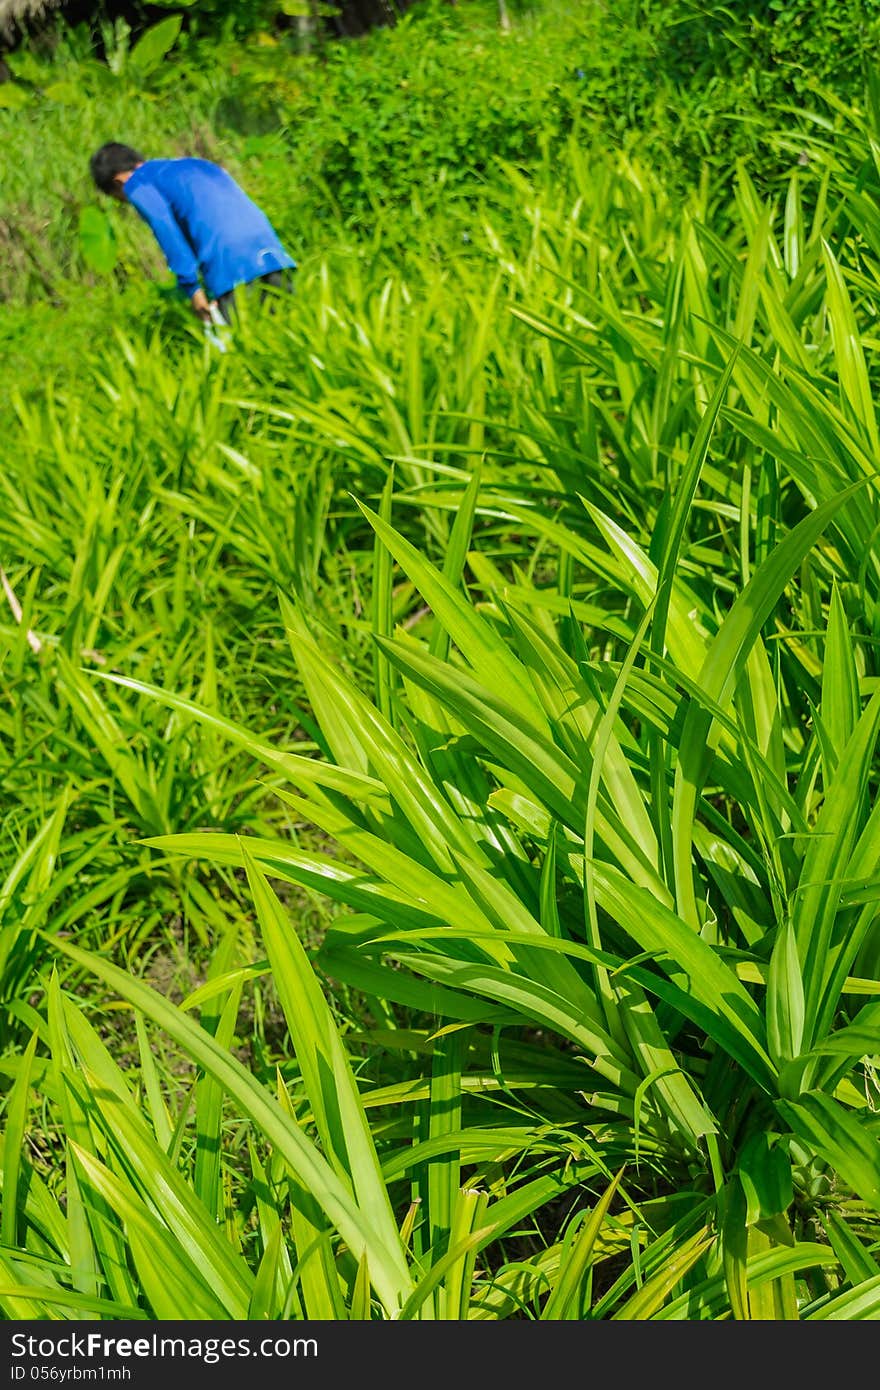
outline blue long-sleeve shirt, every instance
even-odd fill
[[[285,250],[267,218],[224,169],[210,161],[194,158],[148,160],[132,172],[123,185],[124,194],[153,231],[182,292],[192,298],[202,279],[209,297],[214,298],[272,271],[295,267],[295,263]]]

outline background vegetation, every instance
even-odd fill
[[[870,62],[879,16],[873,5],[494,6],[421,4],[363,41],[336,44],[265,15],[250,35],[232,10],[49,30],[11,51],[0,97],[3,179],[0,338],[12,385],[2,409],[0,788],[3,1137],[0,1302],[5,1317],[873,1319],[880,1309],[878,810],[877,288],[880,275],[879,107]],[[141,223],[99,205],[86,180],[86,154],[105,138],[222,159],[266,208],[300,263],[295,296],[268,314],[244,315],[228,353],[214,353],[177,302]]]

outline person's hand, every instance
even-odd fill
[[[211,306],[203,289],[199,288],[194,294],[191,299],[191,305],[195,313],[203,322],[208,323],[212,322]]]

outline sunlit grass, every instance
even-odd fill
[[[544,189],[511,174],[508,208],[484,226],[485,257],[385,278],[357,259],[303,275],[294,300],[240,326],[235,350],[221,358],[177,328],[122,332],[96,359],[89,394],[18,406],[17,452],[1,476],[0,541],[15,602],[3,623],[3,805],[12,849],[1,895],[7,1052],[0,1305],[7,1317],[876,1318],[880,1203],[876,768],[878,583],[874,313],[879,189],[863,128],[853,119],[765,208],[742,170],[731,205],[699,195],[678,209],[645,169],[571,150],[567,178]],[[148,965],[183,941],[198,973],[174,989]]]

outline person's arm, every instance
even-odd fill
[[[196,314],[206,323],[211,322],[211,303],[203,289],[200,286],[190,297],[191,306]]]
[[[177,279],[179,289],[189,299],[194,310],[200,318],[206,319],[210,317],[209,301],[200,285],[198,264],[191,247],[178,222],[171,207],[158,189],[150,185],[143,185],[133,190],[128,199],[151,228],[164,254],[170,269]]]

